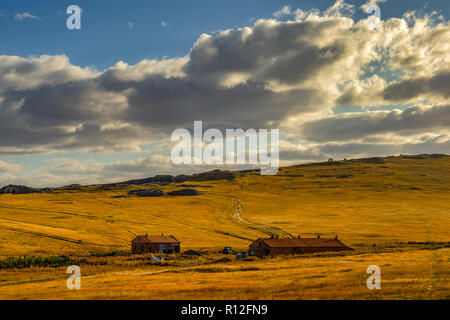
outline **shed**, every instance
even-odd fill
[[[159,235],[147,235],[140,235],[133,239],[131,245],[131,249],[132,253],[136,254],[149,253],[156,253],[160,252],[165,253],[180,253],[180,241],[173,236],[174,235],[167,236],[163,234]]]

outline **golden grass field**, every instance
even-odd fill
[[[285,167],[276,176],[261,176],[256,172],[241,174],[236,180],[190,181],[182,183],[209,186],[195,188],[203,193],[199,196],[147,198],[127,195],[129,190],[143,187],[131,186],[127,188],[107,191],[95,186],[84,187],[82,191],[57,191],[50,194],[0,195],[0,259],[19,255],[46,256],[64,254],[80,265],[82,274],[82,290],[66,289],[66,266],[0,269],[0,298],[5,299],[391,299],[450,299],[450,157],[388,157],[377,161],[355,160]],[[245,259],[237,261],[233,256],[216,253],[226,245],[235,249],[246,250],[251,241],[271,234],[313,236],[320,234],[324,237],[338,235],[341,241],[356,250],[349,252]],[[145,255],[129,255],[130,243],[136,234],[174,234],[181,242],[181,250],[198,249],[210,252],[202,257],[167,256],[165,263],[150,262]],[[381,267],[382,289],[370,291],[366,286],[368,265],[377,265]],[[166,191],[178,189],[178,183],[155,187]]]

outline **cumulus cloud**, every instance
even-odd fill
[[[137,145],[159,138],[158,133],[168,135],[174,128],[191,125],[194,120],[200,119],[212,126],[225,127],[259,127],[282,121],[287,116],[329,106],[336,91],[335,81],[342,77],[336,73],[332,78],[327,75],[333,68],[348,69],[348,77],[358,69],[349,66],[348,59],[361,59],[350,53],[352,44],[338,42],[332,36],[329,41],[317,40],[316,35],[336,34],[348,28],[350,21],[340,26],[341,18],[328,18],[323,21],[284,23],[273,20],[259,21],[251,28],[224,31],[215,37],[202,35],[193,47],[189,57],[154,61],[145,60],[132,67],[121,62],[102,73],[71,65],[65,56],[45,56],[27,59],[2,55],[0,62],[2,90],[1,120],[4,139],[1,144],[2,148],[22,147],[30,152],[45,147],[51,150],[88,149],[104,151],[111,150],[137,149]],[[296,40],[290,37],[298,33]]]
[[[333,82],[323,78],[324,74],[335,68],[341,67],[350,73],[357,71],[347,64],[352,61],[358,65],[365,55],[357,57],[353,49],[357,42],[349,39],[340,39],[339,33],[347,34],[353,22],[342,17],[337,18],[324,18],[320,21],[297,21],[289,23],[285,23],[273,20],[258,20],[252,28],[224,31],[214,37],[203,34],[192,48],[189,62],[184,70],[193,81],[207,85],[222,88],[233,87],[251,82],[261,84],[273,91],[285,91],[296,88],[310,88],[325,81],[324,88]],[[340,76],[336,75],[333,80],[339,80]]]
[[[10,90],[15,90],[17,91],[31,89],[39,89],[40,86],[47,85],[52,85],[69,83],[74,81],[87,80],[96,76],[95,71],[88,68],[82,68],[71,64],[67,56],[62,55],[56,56],[43,55],[39,57],[24,58],[15,56],[8,56],[2,55],[0,58],[0,95],[2,96]]]
[[[386,111],[374,111],[350,113],[345,113],[306,123],[301,129],[301,136],[310,141],[321,142],[359,140],[369,136],[391,134],[388,139],[392,139],[392,135],[400,135],[406,137],[420,135],[427,133],[431,133],[436,136],[439,133],[450,133],[450,105],[441,105],[437,106],[412,106],[402,111],[398,110]]]
[[[425,101],[432,103],[445,103],[450,98],[450,72],[443,71],[431,76],[404,78],[399,80],[388,82],[376,75],[370,78],[362,80],[356,80],[349,82],[341,94],[336,101],[336,105],[354,105],[377,106],[398,103],[406,104],[411,103],[419,103]]]
[[[448,100],[450,97],[450,72],[445,71],[432,76],[401,80],[388,85],[383,91],[383,98],[387,101],[399,101],[406,102],[418,97],[427,98],[432,101],[434,97],[440,98]]]

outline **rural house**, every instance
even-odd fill
[[[136,254],[149,253],[156,253],[160,252],[167,253],[180,253],[180,241],[176,239],[173,235],[167,236],[163,234],[159,235],[150,235],[149,234],[137,236],[132,242],[131,249],[132,253]]]
[[[309,253],[329,251],[336,251],[353,250],[342,243],[337,237],[333,238],[320,238],[320,235],[316,238],[302,238],[299,236],[296,238],[280,238],[276,237],[266,238],[260,238],[254,241],[249,247],[249,254],[256,256],[287,254],[294,254]]]

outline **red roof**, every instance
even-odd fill
[[[177,239],[172,235],[168,236],[164,235],[139,235],[141,236],[137,236],[133,241],[151,242],[156,243],[179,243],[179,240]]]
[[[263,238],[256,241],[262,241],[270,247],[347,247],[337,239],[333,238]]]

